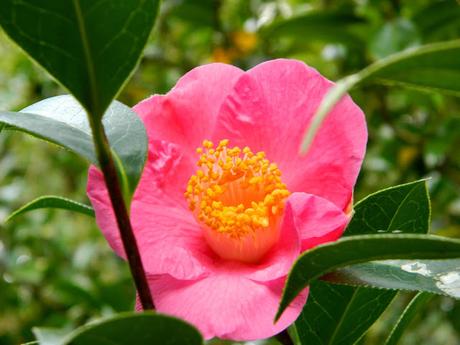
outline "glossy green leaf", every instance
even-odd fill
[[[15,129],[56,144],[77,153],[92,163],[97,164],[96,154],[94,150],[92,136],[86,113],[77,101],[72,96],[64,95],[45,99],[24,109],[20,113],[8,112],[0,112],[0,124],[8,125],[7,129]],[[103,124],[113,152],[121,164],[120,171],[125,184],[131,193],[135,190],[143,169],[147,153],[147,137],[143,124],[137,115],[128,107],[115,100],[106,112],[103,118]]]
[[[404,331],[417,314],[420,308],[422,308],[433,296],[427,293],[421,292],[416,295],[411,301],[405,309],[389,336],[384,345],[396,345],[400,339]]]
[[[301,344],[316,345],[331,344],[352,344],[364,335],[369,328],[380,316],[396,295],[397,291],[388,291],[374,288],[333,285],[329,282],[343,284],[343,281],[336,281],[332,274],[326,276],[328,283],[317,281],[312,282],[307,302],[300,316],[295,323],[301,340]],[[343,236],[368,234],[389,233],[396,230],[411,233],[426,233],[429,227],[430,205],[425,181],[422,180],[389,188],[372,194],[358,202],[354,207],[354,215]],[[373,284],[361,284],[360,286],[368,286]]]
[[[343,345],[352,344],[362,336],[383,312],[393,299],[395,295],[393,291],[377,291],[374,289],[334,285],[318,280],[314,280],[310,285],[310,291],[307,302],[301,314],[295,323],[301,344],[312,345],[339,344]]]
[[[328,274],[321,278],[331,283],[359,286],[373,287],[384,289],[422,291],[448,295],[455,298],[460,298],[460,260],[456,259],[446,260],[396,260],[380,261],[358,264],[343,268]],[[375,232],[392,232],[399,228],[404,232],[422,233],[428,231],[430,208],[425,182],[418,181],[390,188],[371,195],[359,202],[355,207],[355,214],[345,233],[354,235]],[[393,214],[392,218],[388,214]]]
[[[307,130],[301,148],[301,152],[305,153],[313,140],[322,122],[334,106],[349,90],[358,85],[371,80],[388,84],[397,84],[425,90],[440,91],[460,97],[460,57],[460,40],[453,41],[434,43],[394,54],[380,60],[360,71],[337,82],[324,98],[314,116],[311,126]]]
[[[54,0],[0,0],[0,24],[8,35],[23,49],[74,95],[89,112],[92,116],[101,117],[135,67],[139,60],[156,17],[159,0],[74,0],[70,1]]]
[[[62,337],[60,333],[53,337],[42,337],[43,341],[39,338],[41,345],[86,345],[101,344],[120,345],[143,344],[193,345],[199,345],[203,344],[203,339],[199,332],[193,327],[184,321],[171,317],[150,312],[142,313],[122,313],[108,319],[103,320],[90,323],[77,329],[66,336]]]
[[[358,202],[354,207],[354,214],[352,219],[346,229],[344,236],[349,236],[366,234],[389,233],[427,233],[430,225],[430,213],[431,213],[429,197],[425,179],[413,182],[396,186],[381,190],[366,197]]]
[[[357,286],[368,286],[377,287],[383,289],[423,291],[446,295],[455,298],[460,299],[460,259],[447,259],[443,260],[394,260],[378,261],[349,266],[335,271],[323,277],[323,279],[337,284],[341,284]]]
[[[28,203],[15,211],[8,217],[6,221],[8,221],[20,215],[34,210],[46,208],[54,208],[67,210],[78,213],[84,214],[89,216],[94,217],[94,212],[93,208],[89,206],[63,197],[57,196],[42,196]]]
[[[289,304],[311,281],[335,269],[351,265],[375,260],[396,259],[437,259],[460,258],[460,241],[443,237],[426,235],[412,235],[406,234],[386,235],[365,235],[345,237],[335,242],[321,245],[306,252],[298,258],[288,276],[276,318],[278,319]]]

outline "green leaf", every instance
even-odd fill
[[[373,80],[389,84],[397,84],[429,91],[439,91],[454,95],[460,96],[460,55],[460,40],[441,42],[423,46],[391,55],[384,59],[378,61],[357,73],[338,81],[325,96],[313,118],[311,126],[307,130],[301,148],[302,154],[307,151],[321,124],[335,104],[351,89],[360,84]]]
[[[346,229],[344,236],[349,236],[366,234],[387,233],[427,233],[429,229],[431,212],[428,192],[425,179],[388,188],[369,195],[357,203],[354,207],[354,214],[352,219]]]
[[[84,345],[101,344],[120,345],[143,344],[193,345],[199,345],[203,344],[203,339],[199,332],[193,327],[184,321],[171,317],[150,312],[142,313],[121,313],[111,318],[91,323],[81,327],[64,337],[58,338],[50,343],[46,337],[44,341],[40,341],[40,345]]]
[[[321,278],[333,283],[358,286],[370,286],[385,289],[401,290],[422,291],[445,295],[455,298],[460,299],[460,259],[447,259],[443,260],[394,260],[378,261],[349,266],[335,271]]]
[[[58,345],[62,343],[62,341],[69,332],[67,329],[45,328],[39,327],[35,327],[34,329],[33,327],[33,332],[36,338],[37,338],[38,344],[43,345]]]
[[[416,314],[422,306],[423,307],[433,296],[427,293],[421,292],[416,295],[411,301],[406,308],[396,324],[387,340],[386,339],[385,345],[396,345],[400,339],[404,331],[417,314]]]
[[[338,344],[344,345],[353,344],[360,338],[383,312],[393,299],[395,295],[393,291],[377,291],[373,289],[334,285],[321,281],[315,280],[310,283],[310,291],[307,302],[301,314],[295,323],[301,344],[313,345]]]
[[[310,11],[309,12],[273,22],[273,23],[262,29],[262,35],[269,39],[274,39],[278,40],[283,37],[289,37],[293,39],[300,39],[304,42],[320,41],[331,42],[336,42],[351,45],[357,48],[362,48],[363,43],[359,36],[352,29],[364,22],[363,18],[358,17],[350,13],[338,12]]]
[[[408,48],[416,46],[420,44],[420,37],[417,29],[412,22],[404,18],[398,18],[384,24],[370,40],[369,47],[370,51],[375,58],[380,59]]]
[[[321,278],[328,282],[313,281],[310,287],[309,296],[300,317],[295,322],[302,344],[314,345],[335,344],[353,344],[363,336],[368,329],[380,316],[396,295],[397,292],[363,287],[355,288],[348,286],[333,285],[329,283],[344,284],[344,281],[335,279],[334,274],[343,270],[339,270]],[[343,236],[384,233],[390,233],[395,230],[411,233],[426,233],[429,227],[430,205],[425,181],[422,180],[385,189],[372,194],[358,202],[354,208],[354,215]],[[346,285],[368,286],[373,284],[351,284],[346,281]],[[418,214],[414,219],[413,214]],[[342,269],[346,270],[354,266]]]
[[[437,236],[400,234],[396,235],[386,235],[366,235],[345,237],[335,242],[321,245],[302,254],[296,261],[288,277],[276,317],[277,320],[289,304],[311,281],[335,269],[351,265],[375,260],[396,259],[437,259],[460,258],[460,241]]]
[[[460,5],[454,1],[434,1],[428,3],[428,5],[414,15],[413,22],[417,25],[422,37],[427,38],[431,40],[442,37],[451,32],[455,35],[456,31],[460,26]]]
[[[94,212],[93,208],[89,206],[63,197],[57,196],[42,196],[28,203],[15,211],[8,217],[6,221],[8,221],[15,217],[33,210],[45,208],[54,208],[67,210],[83,214],[94,217]]]
[[[98,118],[103,114],[137,64],[155,20],[159,0],[74,0],[70,1],[54,0],[0,0],[0,24],[8,35],[23,49],[74,95],[90,114]]]
[[[93,164],[97,164],[96,154],[94,150],[92,136],[85,111],[75,99],[68,95],[61,95],[43,100],[24,109],[20,113],[8,112],[0,112],[0,124],[8,125],[7,129],[15,129],[56,144],[79,154]],[[102,120],[114,155],[121,164],[120,169],[122,178],[131,193],[135,190],[143,169],[147,153],[147,136],[142,122],[137,115],[128,107],[118,101],[114,101],[106,112]]]

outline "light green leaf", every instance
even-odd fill
[[[420,44],[420,36],[416,27],[412,22],[404,18],[397,18],[387,22],[379,29],[375,35],[371,36],[369,46],[370,51],[375,58],[380,59],[408,48],[416,46]]]
[[[83,345],[104,344],[117,345],[150,344],[187,345],[199,345],[203,344],[203,339],[199,332],[193,327],[184,321],[171,317],[150,312],[142,313],[122,313],[108,319],[103,320],[90,323],[81,327],[64,337],[60,337],[60,334],[54,338],[46,337],[44,341],[40,341],[40,345]]]
[[[351,265],[375,260],[396,259],[437,259],[460,258],[460,241],[437,236],[423,235],[412,235],[406,234],[386,235],[366,235],[345,237],[335,242],[321,245],[306,252],[298,258],[289,274],[283,293],[276,319],[278,319],[289,304],[311,281],[333,270]]]
[[[401,290],[422,291],[446,295],[455,298],[460,299],[460,259],[446,259],[444,260],[394,260],[378,261],[349,266],[338,270],[326,275],[322,279],[338,284],[358,286],[370,286],[385,289]]]
[[[8,35],[23,49],[74,95],[93,117],[101,117],[134,69],[139,60],[143,49],[155,20],[159,1],[155,0],[39,0],[0,0],[0,24]]]
[[[57,196],[42,196],[28,203],[15,211],[8,217],[6,221],[8,221],[22,214],[29,212],[33,210],[45,208],[54,208],[67,210],[83,214],[94,217],[94,212],[93,208],[89,206],[63,197]]]
[[[398,321],[387,340],[386,339],[385,345],[396,345],[400,339],[404,331],[410,323],[414,318],[421,307],[422,308],[433,296],[427,293],[421,292],[416,295],[411,301],[406,308],[400,317]]]
[[[301,147],[301,152],[305,153],[308,149],[323,121],[334,106],[349,90],[358,85],[372,80],[389,84],[397,84],[430,91],[439,91],[454,95],[460,96],[460,55],[460,40],[434,43],[394,54],[376,62],[357,73],[338,81],[325,96],[313,118],[311,126],[306,131]]]
[[[79,154],[93,164],[97,164],[96,154],[94,150],[92,136],[86,113],[77,101],[69,95],[62,95],[43,100],[24,109],[20,113],[8,112],[0,112],[0,124],[8,125],[7,129],[15,129],[56,144]],[[147,153],[147,137],[143,124],[137,115],[128,107],[118,101],[114,101],[106,112],[102,120],[107,135],[114,155],[121,162],[120,173],[128,190],[133,193],[141,176]]]
[[[315,345],[334,344],[353,344],[362,337],[369,328],[380,316],[396,295],[397,291],[389,291],[364,287],[356,288],[349,286],[332,285],[328,282],[340,284],[344,281],[336,281],[333,276],[335,272],[326,276],[328,283],[314,280],[310,286],[309,296],[302,312],[296,323],[301,344]],[[429,227],[430,209],[429,199],[425,181],[422,180],[385,189],[372,194],[358,202],[354,208],[354,215],[343,236],[368,234],[389,233],[395,230],[410,233],[426,233]],[[369,286],[364,283],[357,286]],[[354,266],[343,268],[344,271]]]
[[[64,329],[48,328],[36,327],[32,330],[38,342],[38,344],[43,345],[58,345],[62,343],[62,341],[69,332],[68,330]]]

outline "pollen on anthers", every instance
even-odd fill
[[[249,147],[229,147],[229,140],[224,139],[216,147],[211,141],[205,140],[196,151],[200,156],[197,163],[199,168],[189,180],[185,194],[189,207],[195,214],[200,222],[204,223],[207,227],[219,233],[226,234],[234,238],[239,238],[276,224],[284,208],[284,201],[290,193],[281,179],[281,172],[275,163],[271,163],[265,156],[264,152],[253,153]]]

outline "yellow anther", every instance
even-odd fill
[[[229,144],[229,140],[228,139],[224,139],[220,141],[219,144],[220,147],[225,147]]]
[[[263,179],[259,176],[254,176],[256,177],[252,177],[249,181],[250,184],[257,184],[261,182],[262,180]]]
[[[213,147],[213,143],[212,142],[208,140],[205,140],[202,142],[202,146],[205,148],[209,149]]]
[[[260,226],[267,227],[269,225],[269,221],[268,218],[264,217],[262,218],[261,218],[259,222],[262,225]]]
[[[265,196],[264,203],[264,204],[268,206],[269,205],[271,205],[275,203],[275,198],[272,194],[268,194]]]
[[[239,238],[248,234],[253,234],[258,229],[270,228],[273,217],[280,215],[284,207],[284,202],[289,193],[286,187],[281,181],[281,173],[276,164],[266,159],[264,152],[253,153],[249,147],[228,147],[229,143],[228,138],[220,141],[216,147],[210,140],[204,140],[201,147],[195,151],[200,155],[197,164],[200,168],[190,178],[184,196],[188,202],[190,210],[195,212],[198,220],[216,232],[228,234],[231,238]]]

